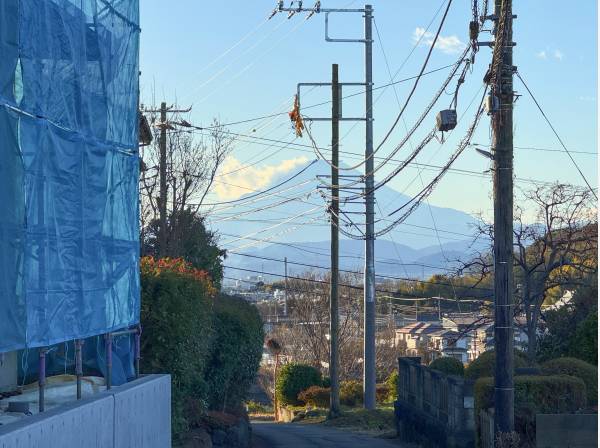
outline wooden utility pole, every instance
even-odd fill
[[[284,316],[287,317],[288,313],[288,266],[287,257],[284,257],[284,267],[285,281],[284,302]]]
[[[331,268],[330,291],[330,355],[329,370],[331,385],[329,418],[334,418],[340,415],[339,381],[339,310],[339,293],[338,289],[339,273],[339,233],[338,229],[339,221],[339,138],[340,106],[341,99],[337,64],[332,64],[332,153],[331,174],[332,178],[331,199]]]
[[[161,102],[161,109],[145,109],[141,112],[150,113],[160,113],[160,121],[157,126],[160,130],[159,142],[159,196],[158,200],[159,220],[160,225],[158,239],[159,244],[158,255],[161,258],[167,256],[167,196],[168,192],[167,181],[167,129],[175,129],[167,122],[167,113],[186,113],[191,111],[191,106],[186,109],[175,109],[172,107],[167,107],[166,102]]]
[[[167,107],[165,102],[162,102],[160,109],[160,116],[159,165],[159,181],[160,185],[159,196],[159,217],[160,221],[159,238],[159,257],[162,258],[166,256],[167,234],[167,183],[166,179],[167,175],[167,157],[166,153],[167,137]]]
[[[512,31],[512,0],[495,0],[495,40],[491,70],[492,140],[494,167],[493,175],[494,205],[494,266],[495,320],[494,328],[496,357],[495,376],[495,436],[514,431],[514,353],[513,324],[514,314],[513,291],[513,112],[514,94],[513,90]]]

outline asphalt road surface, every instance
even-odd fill
[[[353,433],[339,429],[329,428],[316,424],[290,424],[256,421],[252,421],[252,428],[254,439],[253,448],[338,448],[398,448],[404,446],[392,439],[388,440]]]

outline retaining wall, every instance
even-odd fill
[[[92,396],[0,427],[0,448],[33,448],[42,447],[83,448],[171,448],[171,384],[170,375],[148,375],[139,379]]]

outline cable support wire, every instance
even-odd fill
[[[587,186],[597,201],[598,197],[588,180],[574,159],[571,153],[567,148],[562,139],[557,132],[555,128],[542,108],[536,97],[535,97],[527,84],[523,79],[520,73],[516,71],[516,74],[519,79],[531,97],[538,109],[541,114],[568,156]]]

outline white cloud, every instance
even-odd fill
[[[459,39],[456,35],[444,36],[440,35],[436,41],[435,48],[447,54],[456,54],[461,52],[467,45]],[[419,42],[420,45],[428,46],[432,46],[435,37],[433,33],[425,31],[425,29],[421,27],[417,27],[413,33],[412,39],[414,43]]]
[[[564,55],[559,49],[555,49],[553,55],[557,60],[562,61],[563,57],[564,59]]]
[[[562,61],[565,56],[563,52],[560,49],[556,48],[546,47],[545,49],[541,50],[535,54],[536,58],[544,60],[546,60],[550,57],[551,57],[559,61]]]
[[[230,156],[224,162],[220,170],[223,174],[215,180],[214,192],[220,200],[232,200],[237,199],[246,194],[250,194],[254,191],[262,189],[270,185],[273,180],[279,175],[287,173],[300,165],[304,165],[309,159],[305,157],[301,157],[285,160],[276,165],[270,165],[262,167],[247,167],[240,161],[234,157]]]
[[[582,95],[584,96],[578,96],[578,100],[585,102],[595,102],[596,100],[597,99],[593,96]]]

